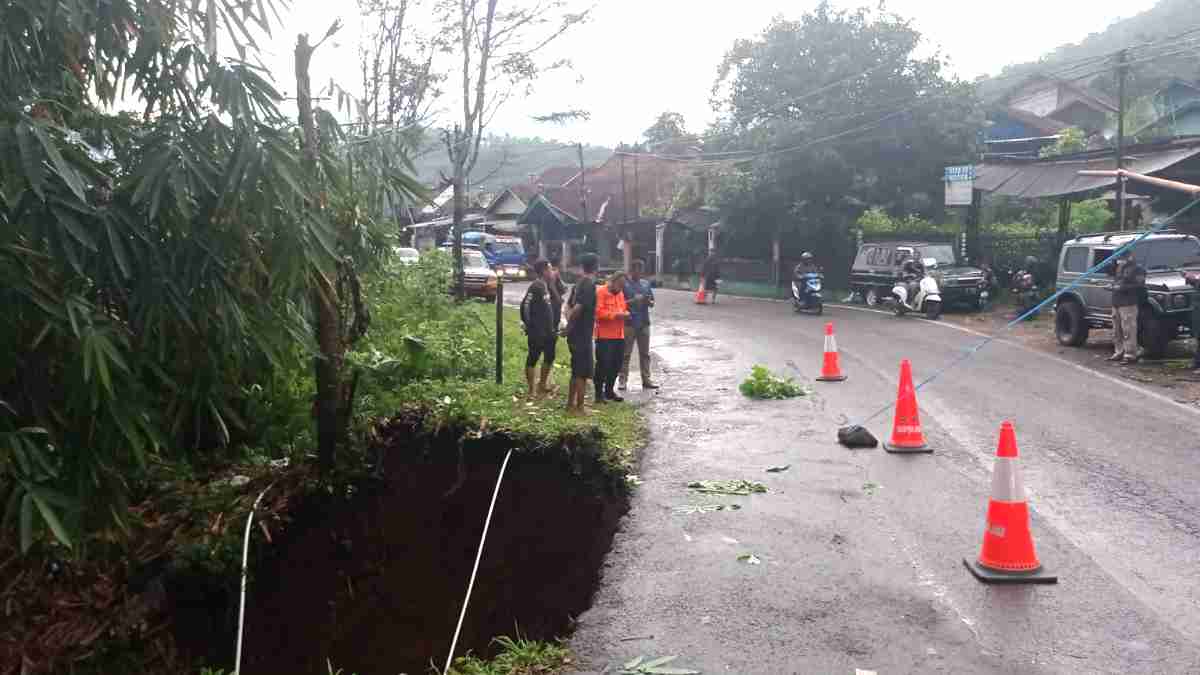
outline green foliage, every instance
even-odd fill
[[[570,652],[563,643],[526,640],[519,636],[515,639],[504,636],[498,637],[494,641],[503,651],[492,661],[485,661],[471,655],[457,658],[446,675],[552,675],[565,671],[571,664]]]
[[[1058,139],[1052,144],[1041,149],[1038,157],[1049,158],[1084,151],[1087,147],[1087,141],[1084,132],[1076,127],[1069,127],[1060,132]]]
[[[673,143],[686,143],[688,135],[684,118],[680,113],[667,111],[660,114],[654,124],[643,132],[643,137],[647,145],[652,149],[661,145]]]
[[[10,318],[0,329],[0,348],[15,366],[0,370],[0,396],[13,411],[12,429],[44,428],[12,462],[0,458],[0,486],[18,505],[17,529],[26,533],[52,532],[62,544],[112,521],[123,526],[124,494],[156,455],[209,459],[243,443],[281,442],[265,432],[264,417],[294,430],[309,391],[296,375],[310,362],[309,287],[314,278],[349,268],[369,269],[382,249],[385,234],[376,216],[420,189],[408,176],[403,142],[384,134],[348,136],[328,114],[317,114],[321,137],[319,183],[300,169],[294,131],[279,109],[280,93],[258,68],[216,55],[216,35],[247,58],[278,3],[237,1],[104,3],[67,0],[53,3],[17,2],[0,5],[0,299]],[[110,112],[118,97],[142,105],[142,116]],[[22,467],[34,447],[48,461]]]
[[[798,397],[806,395],[805,389],[790,378],[781,378],[772,374],[765,366],[755,365],[752,369],[751,375],[739,385],[739,389],[742,394],[750,398],[761,399],[784,399]]]
[[[729,92],[720,103],[723,114],[704,150],[764,152],[716,177],[712,202],[726,212],[731,237],[761,241],[771,234],[799,235],[814,244],[844,235],[868,205],[933,220],[942,209],[939,187],[945,165],[972,159],[982,117],[972,86],[945,76],[940,58],[918,56],[923,39],[908,21],[882,10],[839,11],[824,2],[797,20],[775,19],[759,37],[737,41],[721,66],[714,91]]]
[[[876,207],[865,210],[855,224],[863,231],[864,236],[891,234],[934,234],[949,235],[958,234],[960,227],[956,224],[951,223],[943,224],[935,224],[915,214],[910,214],[900,218],[893,217],[881,208]]]

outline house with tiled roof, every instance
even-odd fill
[[[662,228],[669,222],[672,214],[702,197],[703,185],[690,162],[654,154],[617,152],[602,164],[578,173],[559,187],[543,186],[518,221],[532,227],[539,242],[563,246],[563,258],[570,263],[573,246],[596,251],[604,265],[611,266],[618,257],[627,263],[635,256],[645,258],[654,269],[662,247]],[[547,249],[544,244],[541,248],[544,255]]]
[[[1103,135],[1111,115],[1117,112],[1117,104],[1109,95],[1082,84],[1045,75],[1034,75],[1022,81],[991,106],[985,138],[988,155],[994,157],[1036,157],[1041,148],[1054,143],[1065,129],[1072,127],[1082,130],[1087,137],[1098,139]]]

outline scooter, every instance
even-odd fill
[[[902,280],[897,282],[892,291],[891,303],[896,316],[902,316],[909,312],[924,313],[929,320],[935,320],[939,318],[942,312],[943,304],[938,283],[932,272],[936,267],[936,259],[926,259],[925,264],[925,274],[918,284],[918,289],[915,297],[910,300],[908,284]]]
[[[823,285],[823,274],[819,272],[808,272],[801,275],[801,279],[794,279],[791,284],[791,291],[794,311],[798,313],[809,312],[820,316],[823,312],[823,299],[822,295]]]

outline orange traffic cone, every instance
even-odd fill
[[[1014,429],[1011,422],[1002,423],[992,480],[992,492],[987,511],[982,548],[977,561],[973,563],[964,559],[965,566],[981,581],[989,583],[1057,583],[1057,576],[1044,573],[1037,557],[1030,529],[1030,518],[1020,469]]]
[[[703,280],[700,281],[699,287],[695,295],[695,299],[694,300],[696,304],[706,304],[706,289]]]
[[[891,442],[884,445],[885,450],[891,453],[928,453],[933,451],[927,445],[923,434],[909,360],[905,359],[901,361],[900,378]]]
[[[824,352],[821,374],[816,380],[827,382],[837,382],[844,381],[848,378],[840,372],[839,357],[833,322],[828,322],[825,327]]]

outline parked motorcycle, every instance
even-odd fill
[[[794,311],[798,313],[809,312],[820,316],[823,312],[823,274],[815,271],[802,274],[799,279],[794,279],[791,284],[791,291]]]
[[[918,281],[915,297],[910,298],[909,283],[903,280],[898,281],[892,291],[891,301],[893,310],[896,316],[902,316],[909,312],[924,313],[928,319],[935,320],[939,318],[942,312],[943,305],[938,282],[933,273],[936,268],[937,263],[936,259],[930,258],[923,261],[925,268],[924,276]]]

